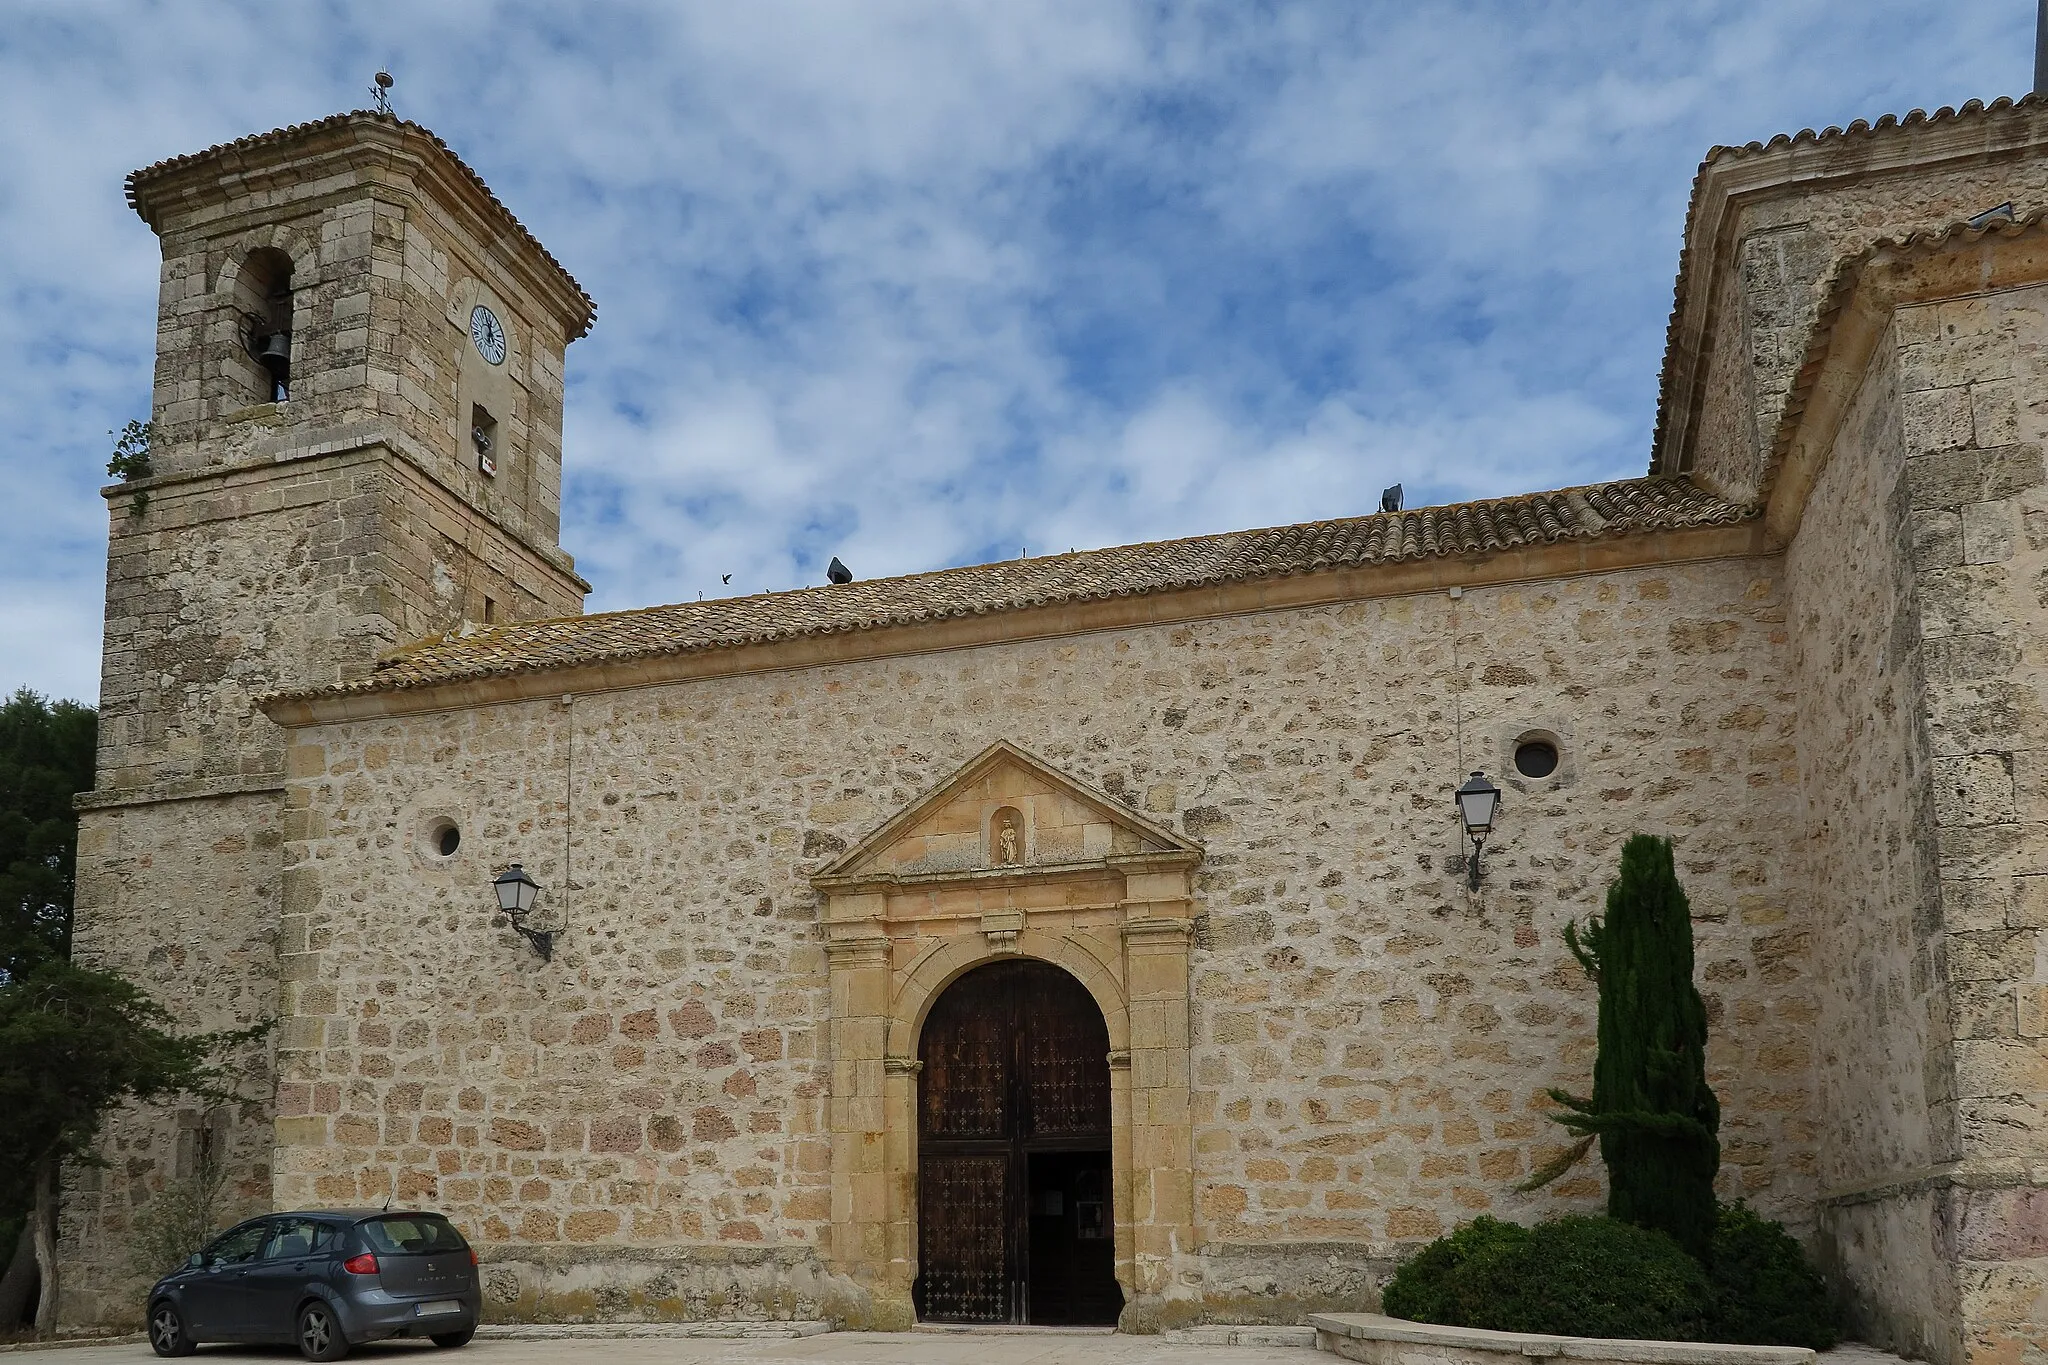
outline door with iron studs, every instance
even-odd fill
[[[1025,959],[983,965],[955,980],[932,1006],[921,1033],[918,1108],[919,1274],[912,1292],[920,1319],[939,1322],[1068,1324],[1115,1323],[1124,1300],[1114,1277],[1108,1039],[1102,1015],[1086,989],[1065,971],[1044,962]]]

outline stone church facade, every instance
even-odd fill
[[[361,112],[255,137],[136,172],[129,199],[164,244],[151,475],[112,487],[99,786],[81,798],[78,952],[142,978],[193,1028],[277,1019],[233,1113],[134,1112],[109,1129],[106,1167],[75,1172],[64,1209],[62,1315],[73,1324],[138,1316],[123,1234],[218,1130],[241,1207],[423,1203],[448,1211],[483,1248],[493,1312],[523,1318],[824,1317],[856,1326],[1106,1312],[1130,1331],[1367,1305],[1396,1258],[1480,1211],[1523,1220],[1601,1204],[1597,1161],[1536,1194],[1515,1186],[1561,1146],[1545,1090],[1589,1084],[1595,998],[1562,943],[1563,924],[1596,911],[1628,834],[1670,834],[1692,902],[1723,1125],[1722,1190],[1788,1222],[1821,1256],[1863,1336],[1943,1362],[2037,1362],[2048,1331],[2048,673],[2048,108],[2030,98],[1712,152],[1688,215],[1650,473],[1586,488],[595,616],[558,534],[564,357],[594,305],[473,173],[425,129]],[[1475,889],[1450,791],[1478,768],[1507,792]],[[539,884],[546,958],[497,914],[492,879],[515,862]],[[254,358],[277,331],[290,337],[284,382]]]

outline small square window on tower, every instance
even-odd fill
[[[497,471],[498,437],[498,424],[486,408],[480,405],[472,405],[470,441],[475,450],[480,472],[487,476],[494,476]]]

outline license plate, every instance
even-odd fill
[[[443,1300],[426,1302],[416,1305],[415,1312],[416,1316],[428,1316],[462,1312],[462,1304],[458,1301]]]

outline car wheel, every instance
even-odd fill
[[[321,1362],[339,1360],[348,1353],[350,1346],[331,1307],[323,1302],[315,1301],[304,1306],[299,1312],[296,1341],[303,1358]]]
[[[167,1301],[160,1301],[151,1307],[149,1318],[149,1339],[156,1355],[168,1357],[191,1355],[196,1347],[188,1332],[180,1311],[175,1305]]]
[[[441,1348],[457,1348],[465,1345],[473,1338],[475,1329],[471,1326],[458,1331],[434,1334],[430,1338],[435,1346]]]

